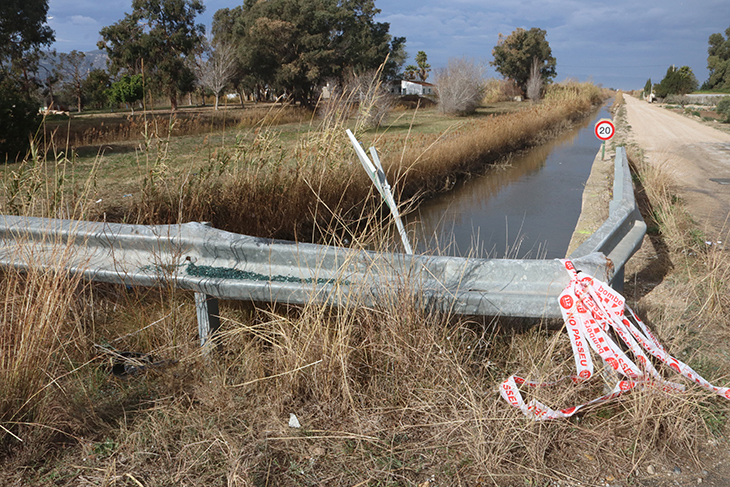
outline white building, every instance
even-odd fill
[[[394,94],[403,95],[435,96],[435,90],[436,86],[430,83],[418,81],[403,80],[392,82],[390,92]]]

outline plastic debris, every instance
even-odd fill
[[[683,385],[665,380],[654,366],[649,356],[690,381],[713,393],[730,400],[730,388],[715,386],[707,381],[688,365],[669,354],[649,329],[626,303],[624,298],[607,284],[575,269],[571,260],[561,260],[562,265],[572,278],[559,297],[559,304],[572,346],[577,374],[552,382],[534,382],[515,375],[510,377],[500,385],[500,394],[509,404],[536,420],[541,420],[571,417],[583,407],[613,399],[637,387],[654,387],[667,391],[684,391]],[[531,389],[553,386],[563,380],[568,379],[577,384],[589,380],[594,374],[591,350],[619,374],[624,375],[609,393],[580,405],[562,409],[554,410],[533,398],[528,404],[523,399],[519,386],[524,386]],[[612,333],[621,338],[625,344],[625,349],[613,341]],[[629,357],[629,353],[635,357],[635,361]]]

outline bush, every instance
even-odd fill
[[[484,96],[482,102],[485,103],[494,103],[514,100],[515,97],[522,96],[522,92],[513,80],[505,79],[500,80],[490,77],[484,85]]]
[[[438,71],[436,75],[436,84],[438,88],[439,103],[438,108],[441,113],[450,114],[466,115],[474,112],[481,102],[484,85],[483,74],[485,69],[474,61],[466,58],[449,59],[447,68]]]
[[[668,104],[680,105],[680,106],[684,107],[689,104],[690,104],[691,100],[687,96],[683,95],[670,94],[665,98],[664,102]]]
[[[543,85],[543,79],[540,70],[540,65],[536,56],[533,60],[529,78],[526,85],[526,93],[528,98],[534,103],[539,101]]]
[[[18,83],[6,76],[0,75],[0,156],[3,161],[12,161],[25,156],[29,148],[31,138],[40,125],[41,118],[38,104],[23,93]]]
[[[717,113],[723,116],[723,121],[730,122],[730,97],[723,97],[718,103],[716,109]]]

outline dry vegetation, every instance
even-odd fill
[[[653,389],[637,390],[609,404],[591,407],[570,420],[538,423],[528,419],[499,399],[497,384],[513,373],[545,380],[565,376],[573,361],[567,336],[545,323],[526,325],[502,320],[487,321],[418,312],[406,296],[376,309],[357,306],[357,295],[343,308],[263,306],[225,302],[222,308],[223,328],[216,352],[203,357],[195,341],[196,325],[192,295],[176,289],[146,290],[83,283],[63,272],[64,253],[59,251],[57,271],[21,273],[4,271],[0,337],[0,478],[1,485],[103,485],[130,486],[195,485],[262,486],[285,485],[598,485],[642,482],[650,464],[662,474],[677,464],[688,473],[703,469],[700,460],[708,440],[724,442],[728,403],[690,387],[686,394],[669,394]],[[287,194],[260,225],[286,220],[285,206],[314,204],[315,213],[328,206],[328,217],[359,206],[369,190],[349,163],[348,148],[328,131],[317,132],[277,162],[282,147],[262,128],[247,142],[220,149],[195,176],[166,177],[164,142],[150,139],[147,207],[133,207],[140,219],[239,218],[271,196]],[[729,261],[725,252],[697,241],[667,178],[642,165],[639,153],[632,156],[653,220],[652,247],[661,249],[657,265],[648,260],[647,269],[662,265],[666,295],[656,303],[640,300],[637,307],[669,349],[715,383],[727,384],[730,368],[727,354]],[[480,162],[525,146],[589,107],[570,85],[548,93],[544,106],[479,122],[479,130],[384,144],[391,155],[391,176],[409,196],[422,187],[438,187],[423,175],[437,169],[440,156],[453,171],[441,170],[436,181],[474,169]],[[8,180],[21,212],[78,215],[74,203],[84,198],[58,189],[40,172]],[[540,393],[547,404],[567,406],[598,391],[568,386]],[[110,366],[132,360],[123,351],[150,354],[155,365],[140,374],[115,376]],[[289,428],[289,413],[295,413],[303,428]],[[645,294],[638,285],[629,290],[636,300]],[[553,100],[559,95],[568,98],[567,109]],[[515,135],[523,127],[533,138]],[[23,205],[30,197],[45,203]],[[366,234],[358,242],[373,245]]]
[[[172,113],[168,110],[152,111],[94,113],[72,116],[52,116],[44,123],[42,136],[46,144],[73,148],[100,145],[137,139],[153,125],[160,134],[177,136],[208,133],[233,127],[255,127],[265,119],[271,124],[281,124],[307,121],[311,116],[306,109],[288,106],[280,106],[276,111],[277,117],[273,121],[270,116],[272,112],[270,104],[243,109],[236,107],[231,107],[225,110],[215,111],[205,108],[184,108]]]
[[[25,212],[22,206],[35,204],[41,190],[40,181],[49,176],[59,179],[54,190],[79,195],[84,191],[76,186],[87,183],[89,173],[93,174],[93,201],[103,199],[102,204],[86,205],[84,218],[143,223],[171,223],[179,221],[210,221],[216,228],[252,235],[276,238],[322,241],[331,233],[356,232],[362,223],[361,215],[376,211],[379,205],[368,179],[360,167],[343,129],[350,126],[364,144],[377,146],[390,182],[399,192],[399,199],[413,206],[431,193],[451,188],[456,180],[481,171],[510,153],[539,144],[589,113],[604,94],[592,84],[567,83],[554,85],[543,103],[498,116],[476,117],[436,133],[411,130],[390,132],[388,126],[378,130],[367,129],[382,97],[376,82],[361,89],[343,92],[336,101],[324,104],[319,117],[294,132],[281,130],[279,126],[292,115],[291,108],[271,107],[255,126],[226,133],[219,145],[207,145],[206,152],[190,161],[182,151],[198,150],[185,146],[175,148],[178,119],[140,119],[130,132],[138,131],[142,140],[132,148],[134,162],[115,172],[108,172],[106,155],[99,155],[92,164],[80,166],[69,147],[57,139],[28,161],[5,172],[6,185],[11,189],[0,209],[6,213]],[[415,112],[400,110],[395,121],[406,125]],[[68,208],[55,208],[55,216],[68,215]],[[103,191],[110,187],[119,189],[113,198]]]

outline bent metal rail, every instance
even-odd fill
[[[195,291],[201,345],[218,324],[217,298],[295,304],[314,302],[348,306],[376,306],[410,292],[417,305],[429,310],[472,315],[527,317],[560,317],[556,298],[569,281],[557,260],[526,260],[480,259],[374,252],[357,249],[264,239],[221,231],[200,223],[150,226],[10,216],[0,216],[0,265],[23,269],[38,265],[48,268],[63,267],[90,280],[136,286],[172,286]],[[646,227],[636,207],[625,152],[618,148],[615,165],[614,198],[605,224],[570,256],[577,267],[619,287],[623,282],[623,265],[640,246]]]

